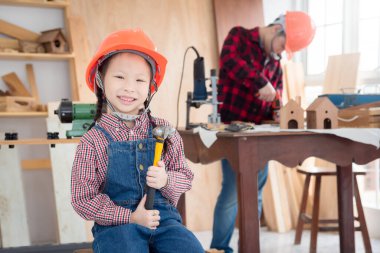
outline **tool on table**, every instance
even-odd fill
[[[164,143],[166,138],[174,133],[175,129],[171,127],[167,126],[158,126],[153,129],[153,134],[156,139],[155,149],[155,153],[154,157],[153,166],[157,166],[158,162],[161,158],[161,156],[163,148]],[[148,210],[152,210],[154,202],[155,190],[154,188],[148,186],[147,189],[147,199],[145,204],[145,208]]]
[[[282,106],[282,102],[281,95],[279,89],[278,91],[277,89],[275,98],[272,102],[271,109],[272,107],[272,117],[275,122],[280,122],[280,110]]]
[[[243,131],[250,130],[254,129],[254,125],[255,124],[246,122],[238,121],[234,121],[226,127],[225,126],[224,130],[232,132],[238,132]]]
[[[280,110],[282,106],[282,100],[281,95],[279,90],[276,90],[276,92],[275,97],[271,104],[271,106],[267,108],[266,113],[266,115],[271,116],[272,116],[273,121],[278,124],[280,120]],[[255,95],[258,99],[260,95],[261,94],[257,92]]]
[[[211,69],[210,77],[209,79],[205,77],[205,73],[204,58],[200,56],[197,50],[193,47],[189,47],[188,49],[193,49],[198,57],[194,60],[193,71],[193,77],[194,81],[193,92],[187,92],[186,109],[186,129],[191,129],[201,125],[199,124],[190,123],[190,111],[191,107],[199,108],[202,104],[211,104],[213,107],[212,113],[208,117],[208,123],[215,124],[220,124],[221,120],[218,111],[218,104],[220,104],[217,100],[217,77],[215,69]],[[206,88],[206,80],[211,80],[211,85],[212,91],[208,92]],[[208,99],[209,95],[212,98]]]
[[[199,126],[199,124],[192,124],[188,121],[190,121],[190,108],[192,107],[199,108],[201,105],[206,104],[211,104],[213,107],[212,113],[208,115],[208,123],[217,124],[221,122],[220,116],[218,112],[218,104],[220,104],[217,99],[217,80],[216,71],[215,69],[211,69],[210,73],[211,75],[210,80],[211,78],[211,83],[212,91],[210,92],[206,92],[205,94],[205,98],[201,100],[197,100],[195,94],[196,93],[188,92],[187,94],[187,98],[186,102],[187,106],[186,123],[186,129],[190,129]],[[211,96],[210,100],[206,98],[210,95],[212,95]],[[195,91],[200,89],[198,89],[194,88]]]
[[[73,102],[63,98],[57,110],[54,111],[54,114],[58,115],[59,118],[62,123],[73,123],[72,130],[68,130],[66,133],[66,137],[69,139],[73,137],[81,137],[86,132],[93,121],[96,113],[96,104],[83,104],[81,103],[73,104]]]

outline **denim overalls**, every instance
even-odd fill
[[[157,229],[153,230],[137,224],[131,223],[122,225],[108,226],[102,226],[95,223],[92,230],[94,238],[93,248],[95,253],[103,253],[107,252],[114,253],[129,252],[133,253],[156,252],[184,252],[192,253],[204,251],[201,245],[194,235],[181,224],[182,220],[176,208],[170,204],[168,200],[157,190],[155,195],[154,208],[160,211],[160,224]],[[108,195],[115,204],[135,211],[145,192],[146,178],[147,168],[153,164],[155,141],[152,134],[152,129],[151,124],[148,131],[148,138],[135,141],[120,142],[114,141],[109,133],[98,125],[94,126],[104,134],[108,141],[108,165],[104,188],[102,192]]]

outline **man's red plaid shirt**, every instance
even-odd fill
[[[260,43],[259,28],[255,28],[250,30],[240,27],[234,27],[229,33],[223,44],[220,60],[220,67],[218,97],[218,101],[224,103],[218,106],[222,122],[229,123],[232,121],[238,121],[253,122],[259,125],[262,120],[272,120],[272,115],[271,102],[266,102],[258,99],[256,95],[259,89],[264,87],[269,81],[276,90],[282,91],[282,71],[280,61],[267,56]]]

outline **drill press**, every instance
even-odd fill
[[[72,123],[72,130],[66,131],[66,136],[69,140],[73,137],[81,137],[86,132],[93,121],[96,113],[96,104],[81,104],[83,103],[74,104],[70,101],[66,99],[62,99],[62,100],[57,110],[54,111],[54,114],[58,115],[59,119],[60,119],[61,123]]]
[[[213,109],[212,108],[212,113],[208,115],[208,123],[215,124],[221,124],[220,114],[218,112],[218,104],[220,104],[217,99],[217,77],[215,69],[211,69],[210,73],[211,87],[211,92],[207,92],[206,89],[205,84],[201,84],[200,82],[196,82],[196,75],[194,75],[194,93],[190,92],[187,93],[186,108],[186,129],[192,129],[200,124],[194,124],[190,123],[190,108],[193,107],[198,108],[204,104],[211,104]],[[206,98],[211,95],[211,99]],[[200,90],[204,93],[199,93]],[[203,88],[199,88],[200,85]]]

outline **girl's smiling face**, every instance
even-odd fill
[[[151,80],[151,68],[147,61],[142,57],[132,53],[127,53],[118,53],[111,58],[104,77],[105,95],[110,103],[114,106],[115,111],[131,115],[137,115],[140,109],[144,109],[144,103],[147,98]]]

